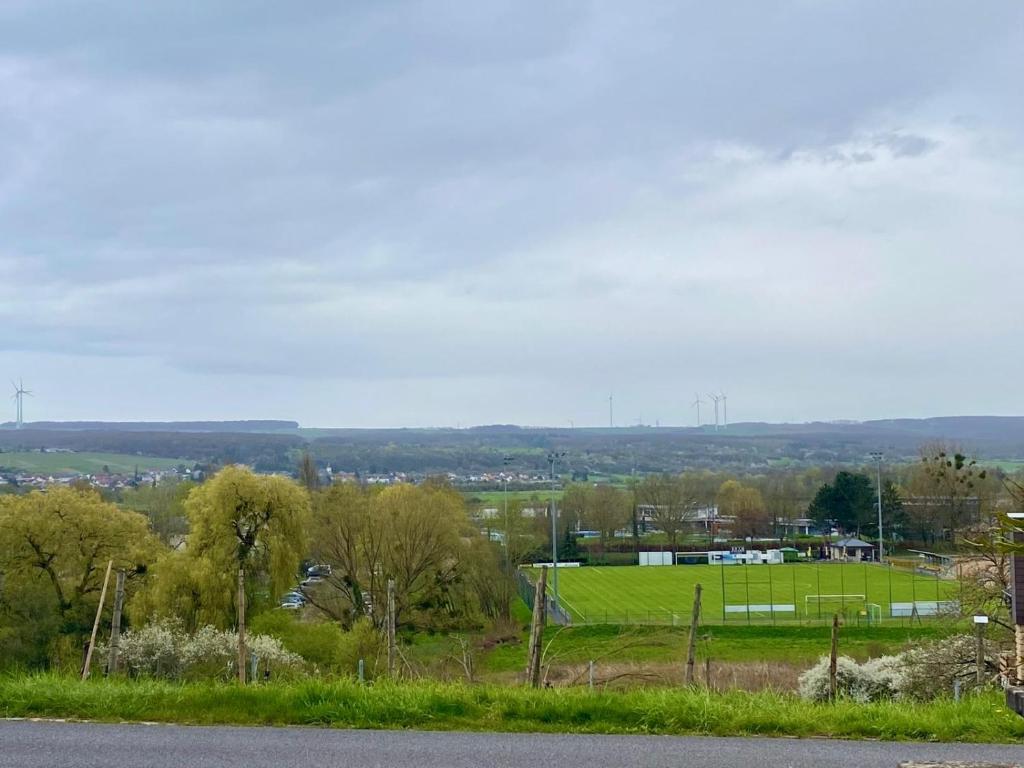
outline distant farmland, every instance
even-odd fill
[[[178,459],[160,458],[127,454],[91,452],[0,452],[0,468],[13,471],[51,475],[66,474],[95,474],[107,471],[114,474],[132,474],[138,466],[139,471],[172,469],[182,463],[191,464],[188,460]]]
[[[689,624],[695,583],[702,584],[702,622],[711,623],[771,622],[774,616],[767,606],[793,606],[794,610],[775,610],[774,620],[780,622],[829,620],[835,612],[852,622],[868,622],[865,612],[870,604],[886,623],[911,621],[907,618],[890,619],[890,603],[957,600],[957,583],[873,564],[800,563],[783,565],[727,566],[698,565],[561,568],[558,572],[560,599],[575,621],[583,623],[650,623]],[[830,596],[818,600],[815,595]],[[748,617],[746,606],[752,606]]]

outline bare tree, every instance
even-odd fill
[[[696,490],[681,477],[667,474],[647,476],[638,486],[637,493],[639,503],[650,506],[652,523],[665,534],[674,556],[678,545],[679,536],[696,517],[697,505]]]

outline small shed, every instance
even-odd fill
[[[831,543],[829,547],[831,560],[860,561],[873,560],[875,549],[874,545],[854,537],[846,537]]]
[[[782,547],[781,550],[783,557],[785,563],[797,562],[800,556],[800,551],[793,547]]]

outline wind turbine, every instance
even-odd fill
[[[11,398],[16,400],[16,428],[20,430],[23,426],[23,399],[25,395],[32,396],[32,392],[25,389],[23,384],[23,380],[19,380],[19,383],[11,382],[14,389],[14,394]]]
[[[715,420],[715,429],[717,432],[719,425],[719,408],[718,408],[721,397],[718,395],[708,393],[708,397],[714,402]]]
[[[701,418],[700,413],[700,408],[702,401],[698,392],[695,395],[695,401],[691,405],[696,408],[697,418],[697,426],[698,428],[702,426]]]
[[[721,399],[723,410],[723,428],[728,428],[727,407],[727,395],[723,392],[719,392],[719,398]]]

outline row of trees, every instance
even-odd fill
[[[569,484],[559,505],[559,549],[566,558],[574,556],[575,530],[596,531],[603,547],[619,531],[639,535],[640,518],[647,518],[674,550],[687,534],[705,530],[699,515],[714,509],[729,521],[728,532],[736,538],[783,537],[794,532],[782,523],[808,517],[822,530],[834,527],[847,534],[878,537],[878,490],[873,472],[818,468],[795,471],[781,469],[765,474],[741,477],[711,472],[648,475],[624,489],[605,484]],[[889,467],[882,478],[881,499],[885,538],[931,545],[961,537],[1008,499],[1004,484],[1007,479],[999,470],[986,469],[958,450],[934,443],[923,448],[920,462]],[[511,520],[488,523],[501,531],[507,527],[510,550],[528,559],[550,548],[550,520],[547,500],[539,497],[524,505],[544,515],[544,519],[520,520],[519,505],[513,501]]]
[[[276,606],[284,593],[296,587],[304,565],[321,564],[330,576],[306,591],[315,609],[347,628],[365,616],[377,626],[383,625],[388,580],[396,582],[398,625],[416,627],[479,625],[484,617],[507,616],[512,592],[496,548],[478,535],[465,511],[461,495],[441,482],[367,489],[357,485],[337,485],[312,493],[288,477],[258,474],[231,465],[201,485],[129,494],[127,502],[137,506],[148,500],[153,517],[105,500],[93,489],[64,487],[0,497],[0,652],[7,663],[76,666],[91,626],[108,561],[127,574],[127,618],[137,626],[153,618],[173,618],[189,633],[205,625],[227,630],[235,625],[239,599],[238,574],[244,572],[244,597],[251,617]]]

